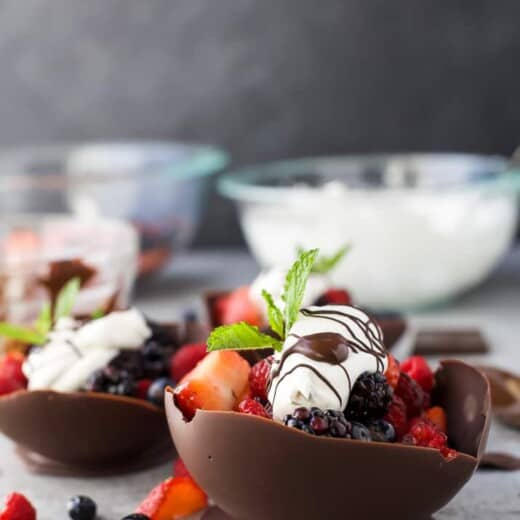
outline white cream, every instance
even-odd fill
[[[123,349],[138,349],[152,335],[142,314],[134,308],[129,310],[114,312],[106,316],[90,322],[80,327],[78,323],[69,318],[61,319],[49,334],[49,341],[43,346],[33,351],[24,364],[23,370],[28,380],[28,390],[47,389],[66,392],[80,390],[94,371],[104,367]]]
[[[322,306],[300,310],[298,321],[292,327],[280,353],[275,354],[273,369],[274,374],[284,353],[294,345],[300,337],[320,333],[336,333],[344,337],[351,346],[347,359],[339,365],[314,360],[300,353],[295,353],[287,356],[280,371],[272,381],[268,397],[273,406],[273,417],[280,422],[286,414],[292,414],[295,408],[302,406],[343,411],[349,400],[351,388],[363,372],[385,371],[387,367],[387,358],[381,329],[366,313],[354,307],[346,306]],[[307,311],[320,314],[311,316],[303,314]],[[322,377],[331,384],[336,393],[324,382]],[[303,364],[313,368],[301,366]]]

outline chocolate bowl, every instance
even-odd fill
[[[447,409],[450,444],[460,452],[456,458],[448,462],[434,449],[393,444],[315,437],[267,419],[231,412],[198,411],[190,423],[184,421],[169,392],[165,396],[166,410],[170,430],[179,454],[196,480],[220,508],[236,519],[246,520],[328,519],[343,519],[347,516],[370,519],[388,517],[414,519],[428,518],[452,499],[473,474],[486,444],[490,417],[490,396],[488,382],[481,372],[459,361],[443,361],[436,375],[438,403]]]

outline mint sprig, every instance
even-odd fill
[[[262,294],[267,306],[267,311],[269,324],[272,330],[281,338],[285,338],[285,327],[284,316],[281,310],[277,307],[271,294],[263,289]]]
[[[346,244],[336,252],[331,255],[326,255],[320,254],[316,260],[312,268],[311,273],[318,274],[327,274],[337,267],[338,264],[343,260],[346,255],[351,249],[351,244]],[[298,255],[304,252],[303,248],[298,247],[297,249]]]
[[[207,351],[228,350],[237,350],[258,349],[271,348],[279,352],[282,347],[282,342],[271,336],[260,332],[259,328],[243,322],[236,324],[221,326],[213,330],[207,341]]]
[[[81,282],[79,278],[72,278],[63,287],[58,294],[53,317],[50,304],[46,303],[42,308],[33,328],[4,322],[0,322],[0,335],[7,338],[29,344],[41,345],[45,343],[53,324],[61,318],[69,316],[72,312],[75,301],[80,290]]]

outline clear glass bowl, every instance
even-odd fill
[[[172,142],[96,142],[90,143],[5,149],[0,149],[0,218],[10,214],[31,213],[68,213],[83,217],[102,216],[130,220],[139,230],[141,238],[140,272],[151,272],[165,263],[171,255],[189,244],[195,232],[204,203],[206,178],[224,167],[228,163],[227,155],[215,147]]]
[[[127,307],[137,272],[138,236],[133,226],[121,221],[102,218],[83,219],[49,214],[36,215],[22,215],[5,217],[0,220],[0,320],[15,323],[30,323],[35,319],[43,304],[50,300],[49,281],[69,278],[71,273],[86,272],[90,273],[88,281],[78,296],[74,310],[77,315],[87,315],[112,303],[118,307]]]
[[[379,310],[400,310],[427,306],[444,301],[477,284],[485,278],[510,246],[517,222],[517,195],[520,183],[518,174],[507,171],[507,161],[500,157],[453,154],[405,154],[301,159],[255,166],[227,175],[220,180],[219,189],[225,195],[236,201],[245,237],[257,261],[264,267],[289,264],[294,258],[297,247],[319,247],[329,254],[348,242],[353,247],[347,258],[331,276],[332,282],[349,288],[358,303]]]

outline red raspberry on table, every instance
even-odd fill
[[[254,399],[247,399],[238,404],[238,408],[239,412],[252,415],[268,418],[271,418],[267,412],[261,403],[260,403]]]
[[[398,383],[394,391],[394,393],[402,399],[406,406],[408,419],[410,419],[421,414],[423,410],[424,400],[424,392],[417,382],[405,373],[401,372]]]
[[[394,394],[393,400],[386,415],[384,416],[384,420],[390,423],[394,427],[396,434],[396,439],[399,440],[407,433],[408,429],[408,424],[406,406],[403,400],[398,396]]]
[[[434,375],[427,362],[422,356],[413,356],[405,360],[401,365],[401,371],[407,374],[420,385],[425,392],[431,392],[434,382]]]
[[[0,520],[36,520],[36,512],[34,508],[24,495],[17,493],[12,493],[5,498],[4,508],[0,513]]]
[[[272,357],[264,359],[256,363],[252,368],[249,375],[249,383],[251,395],[253,397],[258,397],[262,402],[266,402],[268,399],[267,392],[267,388],[270,376]]]
[[[392,354],[388,354],[388,364],[387,369],[384,374],[386,378],[388,383],[391,387],[395,389],[398,383],[400,375],[400,367],[398,362]]]
[[[207,345],[202,343],[200,344],[188,344],[181,346],[177,352],[172,356],[170,364],[170,376],[174,381],[178,382],[198,364],[207,354]]]

